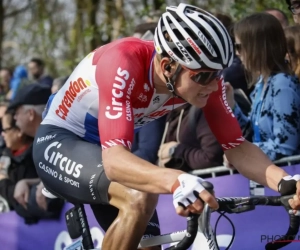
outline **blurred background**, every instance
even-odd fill
[[[177,5],[181,1],[175,0],[170,1],[156,0],[54,0],[49,1],[41,0],[0,0],[0,52],[2,56],[0,58],[0,67],[13,67],[16,65],[26,63],[30,58],[34,57],[43,58],[47,69],[48,73],[54,77],[62,75],[67,75],[80,60],[82,58],[92,50],[115,39],[131,35],[134,28],[137,24],[147,21],[157,21],[160,12],[164,10],[166,5]],[[284,1],[268,0],[193,0],[184,2],[199,6],[212,12],[221,12],[229,14],[235,21],[250,13],[261,11],[269,7],[278,8],[288,13],[288,10]]]

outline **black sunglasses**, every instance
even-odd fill
[[[195,82],[200,85],[205,86],[207,85],[214,80],[221,77],[222,73],[222,70],[218,70],[220,71],[203,72],[200,72],[196,74],[191,75],[190,78]]]

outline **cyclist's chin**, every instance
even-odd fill
[[[190,101],[190,104],[199,108],[204,108],[202,107],[206,106],[209,95],[204,96],[202,95],[197,95],[197,96],[193,98],[194,99]]]

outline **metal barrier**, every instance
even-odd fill
[[[194,170],[190,172],[191,174],[199,176],[207,175],[211,174],[211,178],[215,178],[217,173],[228,173],[228,175],[232,175],[234,172],[235,171],[224,166],[216,166],[218,167],[214,167],[205,169]],[[285,157],[278,160],[274,161],[274,164],[285,164],[285,166],[289,166],[296,162],[300,162],[300,155],[294,155],[296,156]]]

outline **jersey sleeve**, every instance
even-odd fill
[[[139,76],[137,72],[144,72],[141,68],[142,63],[137,62],[138,58],[134,57],[130,51],[125,51],[117,46],[115,46],[104,52],[98,60],[96,67],[95,77],[99,90],[99,105],[98,124],[100,140],[102,149],[105,149],[117,145],[122,145],[130,149],[132,144],[134,133],[134,121],[131,95]]]
[[[242,137],[242,132],[237,120],[234,115],[233,112],[227,102],[226,97],[226,92],[223,78],[218,82],[218,90],[212,93],[209,98],[207,104],[203,109],[206,119],[212,132],[224,150],[227,150],[235,147],[241,144],[245,140],[243,136]]]

